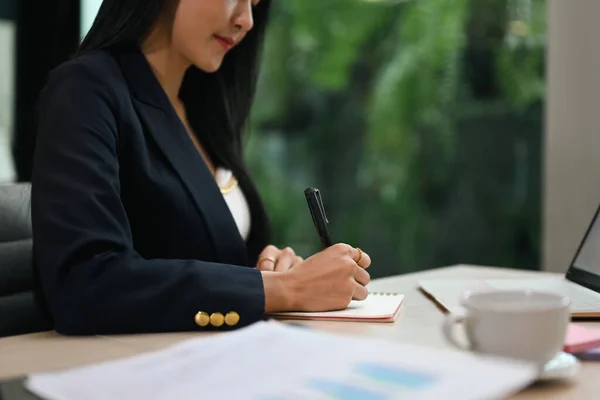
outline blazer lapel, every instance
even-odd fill
[[[247,265],[246,246],[226,203],[215,180],[203,159],[195,147],[190,137],[159,83],[145,57],[137,47],[115,54],[134,96],[140,116],[147,124],[147,128],[176,172],[187,189],[194,203],[205,221],[216,251],[221,262],[237,265]]]

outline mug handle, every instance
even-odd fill
[[[445,337],[451,344],[459,349],[464,350],[470,350],[470,343],[465,344],[458,341],[455,336],[454,328],[456,324],[464,322],[465,319],[468,318],[468,314],[465,310],[464,312],[452,312],[447,314],[444,320],[443,327],[443,332]]]

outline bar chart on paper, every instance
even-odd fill
[[[394,399],[403,394],[408,395],[433,386],[436,382],[436,377],[430,373],[413,371],[395,366],[385,365],[377,363],[363,363],[354,366],[345,378],[309,378],[305,381],[303,386],[294,388],[290,393],[271,395],[259,396],[257,400],[303,400],[307,399],[322,400],[389,400]]]

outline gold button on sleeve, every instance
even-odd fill
[[[235,312],[228,312],[225,317],[225,323],[229,326],[233,326],[237,324],[239,322],[240,318],[239,314]]]
[[[210,322],[213,326],[218,327],[222,326],[224,322],[224,318],[225,319],[222,313],[216,312],[217,313],[212,313],[210,317]]]
[[[210,318],[208,314],[205,312],[198,312],[195,316],[195,321],[197,325],[203,327],[207,326],[210,322]]]

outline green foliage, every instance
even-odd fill
[[[272,218],[277,244],[293,246],[303,256],[319,250],[302,192],[306,186],[318,185],[322,190],[337,240],[361,246],[369,251],[375,261],[386,266],[378,272],[383,275],[432,267],[455,261],[455,254],[464,255],[461,261],[468,261],[470,255],[487,254],[489,258],[475,260],[494,264],[511,263],[523,265],[531,261],[532,247],[523,250],[512,245],[524,235],[530,243],[537,243],[536,209],[537,193],[526,172],[538,160],[530,153],[536,141],[520,142],[521,160],[515,177],[505,178],[501,156],[494,165],[486,163],[492,158],[477,158],[485,142],[476,138],[488,134],[491,140],[502,140],[495,132],[510,126],[526,126],[530,120],[539,136],[541,112],[532,109],[544,99],[544,63],[545,1],[539,0],[423,0],[399,1],[331,0],[286,0],[276,2],[264,56],[264,65],[252,121],[252,138],[247,151],[249,162]],[[477,64],[469,74],[465,61],[475,47],[493,67],[490,78],[492,90],[488,98],[476,98],[473,78],[485,74]],[[521,6],[531,4],[530,19],[516,23],[511,20],[515,1]],[[477,243],[467,235],[447,235],[459,228],[469,229],[483,239]],[[486,230],[499,220],[507,224],[492,235]],[[500,202],[489,201],[490,193],[502,193],[505,198]],[[460,149],[475,146],[466,162]],[[476,162],[481,171],[463,170],[471,162]],[[486,251],[500,242],[500,250]],[[499,142],[497,149],[511,149]],[[519,191],[510,192],[512,186],[519,186]]]
[[[451,151],[453,142],[453,120],[450,112],[452,103],[456,99],[460,75],[460,55],[465,43],[464,27],[468,9],[466,0],[431,0],[410,3],[401,15],[391,37],[398,44],[388,62],[384,65],[374,86],[369,111],[369,157],[365,165],[372,180],[372,186],[380,195],[382,204],[402,222],[393,227],[394,236],[402,238],[400,247],[408,263],[415,264],[420,250],[417,241],[427,209],[423,208],[419,193],[420,177],[419,165],[415,162],[425,131],[434,132],[438,145],[439,157],[445,160]],[[442,168],[442,173],[448,169]]]
[[[544,98],[545,82],[544,78],[545,60],[546,7],[545,0],[531,0],[532,11],[531,20],[526,22],[518,20],[512,21],[509,27],[504,44],[499,50],[498,65],[498,73],[506,98],[516,110],[524,111],[532,105]]]

